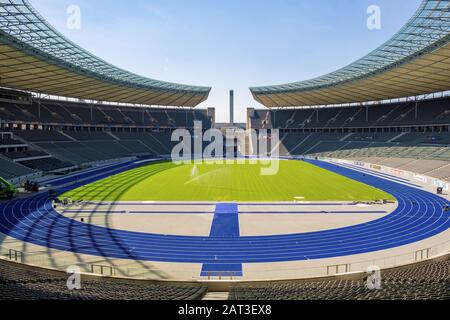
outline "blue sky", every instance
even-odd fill
[[[288,83],[307,79],[333,71],[350,63],[370,52],[394,35],[414,13],[422,0],[194,0],[30,0],[37,10],[56,28],[74,42],[107,61],[122,68],[151,78],[180,83],[213,86],[210,98],[202,107],[216,107],[218,121],[228,121],[228,89],[235,89],[237,111],[235,117],[237,121],[245,121],[246,107],[262,107],[252,99],[248,87],[253,86]],[[382,30],[369,30],[366,25],[367,9],[370,5],[377,5],[381,8]],[[78,5],[81,10],[81,30],[69,30],[66,23],[69,16],[66,12],[68,5]]]

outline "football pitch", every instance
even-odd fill
[[[279,161],[279,171],[273,175],[262,175],[260,170],[268,164],[235,163],[231,164],[218,164],[211,162],[206,162],[178,165],[171,162],[165,162],[148,165],[119,174],[73,190],[61,196],[61,198],[67,197],[73,200],[94,201],[190,201],[238,202],[305,201],[349,201],[394,200],[392,196],[380,190],[328,171],[308,163],[299,161]]]

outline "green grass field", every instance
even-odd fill
[[[222,164],[204,163],[178,166],[170,162],[152,164],[110,177],[64,194],[61,198],[68,197],[73,200],[96,201],[254,201],[258,202],[269,201],[364,201],[384,199],[393,200],[393,197],[380,190],[330,172],[310,164],[298,161],[279,161],[280,168],[278,174],[271,176],[264,176],[260,174],[261,165],[251,164]]]

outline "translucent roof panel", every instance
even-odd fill
[[[194,86],[172,83],[151,79],[137,75],[114,66],[88,52],[66,38],[51,26],[30,4],[27,0],[0,0],[0,44],[5,44],[48,63],[81,75],[103,81],[111,82],[116,85],[139,89],[164,90],[166,91],[198,95],[208,95],[211,87]]]
[[[305,81],[281,85],[257,87],[249,88],[256,99],[260,95],[292,93],[306,92],[344,85],[355,81],[362,80],[379,75],[396,68],[426,54],[434,51],[438,48],[446,46],[449,42],[450,26],[450,9],[449,0],[424,0],[415,14],[400,31],[384,44],[369,54],[348,66],[329,74]]]

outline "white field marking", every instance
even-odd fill
[[[294,197],[294,199],[299,200],[303,200],[306,198],[302,196],[296,196],[298,197]]]
[[[355,206],[360,207],[368,208],[372,206],[371,205],[365,204],[358,204]]]

